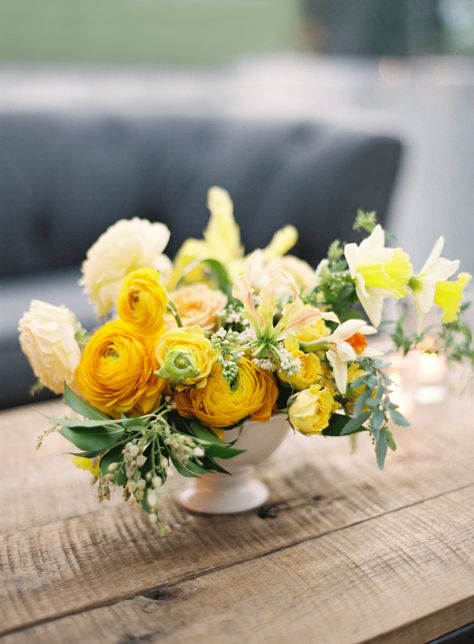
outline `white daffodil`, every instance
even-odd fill
[[[304,343],[304,350],[314,350],[322,346],[327,347],[326,352],[326,356],[332,367],[337,388],[341,394],[345,394],[347,387],[348,363],[356,360],[362,357],[374,358],[382,355],[382,352],[368,347],[366,338],[365,336],[377,333],[377,331],[374,327],[367,325],[366,321],[355,319],[350,319],[339,325],[333,333],[316,341],[309,343]]]
[[[446,280],[454,274],[458,269],[460,264],[459,260],[455,260],[451,261],[441,256],[444,245],[444,238],[441,236],[436,242],[429,256],[423,266],[419,274],[412,276],[408,284],[412,290],[418,317],[418,330],[421,331],[424,317],[429,311],[434,303],[437,289],[437,284]]]
[[[383,303],[385,298],[392,296],[398,299],[405,297],[408,293],[406,286],[412,275],[412,267],[407,254],[399,248],[385,248],[385,234],[381,226],[377,225],[371,234],[359,244],[351,243],[345,245],[344,252],[351,276],[355,282],[357,296],[373,325],[377,328],[381,322]]]

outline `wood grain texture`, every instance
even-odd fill
[[[124,504],[98,506],[86,474],[70,466],[66,442],[59,436],[50,436],[39,453],[34,448],[35,437],[45,424],[37,412],[62,413],[60,403],[50,403],[0,414],[0,431],[6,451],[1,455],[0,486],[4,492],[0,533],[0,630],[16,643],[28,634],[28,641],[60,641],[66,632],[68,641],[81,641],[75,634],[91,641],[127,641],[127,635],[167,641],[192,641],[205,634],[208,641],[231,642],[247,637],[261,615],[261,641],[288,641],[286,635],[309,638],[315,632],[338,633],[339,641],[361,641],[393,632],[408,642],[420,633],[442,634],[473,619],[474,572],[469,554],[474,549],[473,502],[474,417],[472,400],[463,398],[437,408],[418,410],[412,428],[397,430],[398,452],[390,456],[386,473],[376,471],[371,445],[363,444],[355,457],[348,456],[348,445],[338,439],[293,437],[260,472],[272,489],[271,505],[262,511],[227,517],[202,517],[183,513],[171,500],[164,504],[176,531],[164,540],[156,536],[143,515]],[[157,588],[158,601],[142,597]],[[378,612],[372,609],[380,601]]]
[[[372,640],[394,642],[421,642],[468,621],[474,613],[474,555],[472,544],[474,516],[466,517],[466,507],[474,505],[474,485],[465,488],[311,540],[189,580],[159,588],[150,594],[38,626],[5,639],[8,643],[31,642],[61,642],[67,633],[68,642],[100,641],[106,642],[147,641],[170,642],[195,642],[202,638],[209,642],[278,642],[315,641],[329,644]]]

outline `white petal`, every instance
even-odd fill
[[[381,292],[373,289],[369,292],[362,290],[358,283],[356,286],[356,292],[360,302],[374,327],[378,327],[381,321],[384,298],[384,294]]]
[[[384,353],[385,352],[368,347],[367,347],[361,355],[364,357],[373,358],[379,357],[384,355]]]
[[[338,324],[339,324],[339,319],[337,315],[333,312],[325,312],[321,311],[321,318],[325,320],[334,322]]]
[[[347,262],[351,276],[354,280],[355,277],[357,264],[358,264],[358,248],[357,244],[353,243],[347,243],[344,248],[344,252],[345,258]]]
[[[333,335],[334,341],[340,340],[344,340],[350,337],[363,328],[366,324],[365,320],[355,319],[351,319],[344,322],[334,331]]]
[[[335,352],[330,350],[325,354],[328,360],[332,367],[336,385],[341,394],[345,394],[347,387],[347,363],[340,360]]]
[[[351,345],[346,342],[341,342],[336,345],[336,352],[338,356],[342,361],[346,362],[353,361],[357,359],[357,355],[355,351]]]
[[[460,260],[449,260],[445,258],[439,258],[438,260],[426,269],[422,277],[426,276],[431,278],[437,281],[445,281],[455,273],[459,268],[460,264]]]
[[[437,261],[440,256],[444,246],[444,240],[443,236],[440,236],[434,245],[431,251],[420,272],[420,274],[426,272],[433,263]]]

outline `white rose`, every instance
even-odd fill
[[[75,372],[80,362],[81,352],[76,336],[82,329],[75,315],[64,306],[55,306],[39,300],[33,300],[28,311],[24,313],[19,322],[20,342],[22,350],[28,358],[36,377],[47,387],[56,393],[62,393],[64,388],[64,380],[69,384],[73,381]]]
[[[130,220],[120,220],[108,228],[88,250],[86,259],[83,263],[82,268],[83,277],[80,282],[89,298],[94,303],[97,313],[101,317],[106,316],[115,305],[118,291],[122,279],[130,272],[138,268],[153,267],[160,271],[165,282],[171,269],[171,262],[166,256],[162,254],[169,240],[170,234],[169,230],[163,223],[153,223],[144,219],[134,218]]]

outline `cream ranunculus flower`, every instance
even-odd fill
[[[89,250],[82,266],[83,275],[80,282],[89,298],[95,306],[98,315],[102,317],[108,314],[115,304],[122,279],[130,272],[139,268],[152,267],[158,270],[165,282],[171,269],[171,262],[163,253],[170,236],[169,230],[163,223],[152,223],[145,219],[134,218],[130,220],[120,220],[107,229],[98,239]]]
[[[35,375],[43,385],[47,387],[55,393],[62,393],[64,389],[64,382],[71,384],[74,379],[74,375],[81,358],[81,351],[76,336],[82,331],[82,327],[73,313],[63,306],[55,306],[39,300],[33,300],[28,311],[24,313],[19,322],[20,342],[22,350],[28,358]]]

